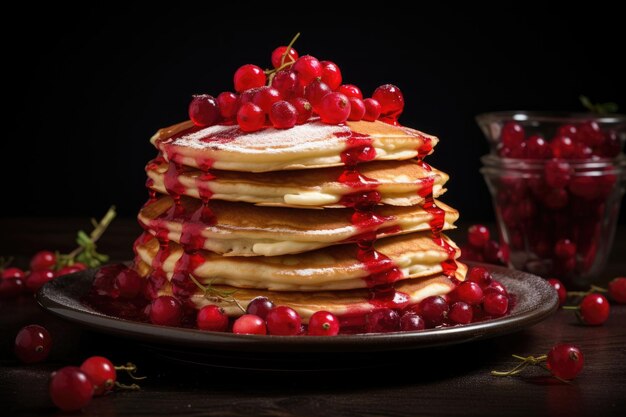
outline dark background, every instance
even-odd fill
[[[156,154],[147,140],[156,129],[184,120],[192,93],[217,93],[232,89],[232,74],[238,66],[250,62],[267,68],[271,51],[301,31],[296,50],[336,62],[341,68],[345,82],[359,85],[367,96],[380,84],[391,82],[403,89],[407,104],[401,122],[439,136],[442,140],[429,162],[452,175],[446,202],[458,208],[466,221],[489,220],[493,216],[488,192],[479,171],[479,157],[487,152],[487,145],[473,118],[481,112],[512,109],[580,111],[578,96],[584,94],[599,102],[615,101],[626,110],[626,70],[618,62],[624,59],[626,35],[616,12],[592,9],[593,4],[578,12],[567,11],[551,14],[528,8],[481,12],[449,9],[413,14],[395,10],[374,10],[365,18],[348,11],[328,10],[319,15],[307,14],[315,24],[303,23],[298,16],[260,15],[253,19],[238,12],[221,14],[184,5],[161,9],[118,9],[90,6],[77,10],[43,9],[38,6],[3,17],[21,29],[2,28],[5,77],[3,91],[5,106],[9,108],[1,139],[3,203],[0,207],[0,216],[101,216],[109,205],[116,204],[121,216],[133,216],[146,199],[144,164]]]

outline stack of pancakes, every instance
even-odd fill
[[[348,122],[344,125],[325,125],[316,120],[285,130],[270,128],[255,133],[244,133],[236,126],[218,125],[202,128],[186,122],[158,131],[151,140],[160,155],[146,166],[151,197],[137,217],[146,231],[135,243],[136,267],[147,280],[151,296],[172,294],[197,309],[208,304],[219,304],[231,317],[243,314],[248,302],[257,296],[266,296],[276,304],[293,307],[305,321],[316,311],[325,310],[341,317],[357,317],[382,308],[404,308],[428,296],[448,293],[465,275],[466,267],[456,261],[460,251],[441,231],[453,228],[458,215],[455,210],[434,199],[445,192],[446,174],[431,167],[422,160],[438,142],[437,138],[412,129],[376,122]]]

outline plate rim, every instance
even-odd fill
[[[533,308],[517,313],[481,322],[438,329],[432,329],[413,332],[401,332],[327,336],[305,336],[243,335],[186,328],[163,326],[117,318],[93,310],[89,311],[78,310],[62,302],[54,294],[64,287],[75,285],[93,277],[96,269],[88,269],[69,275],[59,277],[47,283],[36,293],[35,297],[39,305],[46,310],[62,318],[93,330],[144,342],[149,342],[181,348],[269,352],[320,352],[381,351],[415,349],[463,343],[480,339],[499,336],[529,327],[547,318],[558,308],[558,297],[555,291],[543,292]],[[483,266],[508,280],[529,281],[534,285],[552,288],[550,284],[542,278],[528,273],[490,264],[469,263],[474,266]],[[81,302],[72,296],[71,299]]]

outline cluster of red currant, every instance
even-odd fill
[[[560,280],[553,278],[547,280],[556,289],[559,299],[559,304],[565,309],[575,311],[579,320],[583,323],[589,325],[600,325],[607,321],[610,314],[610,304],[606,297],[600,293],[608,293],[610,298],[615,302],[619,304],[626,304],[626,277],[616,277],[609,283],[608,290],[594,285],[591,286],[590,290],[582,292],[578,291],[567,291],[565,286]],[[568,296],[580,300],[578,305],[567,306],[563,306],[567,300]]]
[[[483,262],[494,264],[506,265],[508,258],[508,253],[505,246],[501,247],[498,242],[490,239],[490,233],[487,227],[480,224],[476,224],[469,227],[467,233],[467,242],[469,243],[461,248],[461,259],[466,261]]]
[[[334,124],[360,120],[373,121],[380,119],[394,124],[404,108],[404,100],[401,91],[395,86],[388,84],[378,87],[374,92],[372,98],[363,99],[363,94],[357,86],[349,84],[342,84],[342,76],[339,67],[331,61],[321,61],[310,55],[300,56],[291,46],[297,37],[287,46],[282,46],[275,49],[271,57],[273,69],[265,71],[256,65],[246,64],[237,69],[234,75],[234,88],[236,92],[222,92],[216,98],[207,94],[195,95],[189,106],[189,117],[196,126],[204,127],[219,124],[237,124],[244,132],[253,132],[269,126],[281,129],[287,129],[306,122],[316,114],[323,123]]]
[[[121,366],[115,366],[107,358],[99,356],[92,356],[84,361],[80,367],[66,366],[52,373],[50,377],[49,388],[49,394],[52,401],[58,408],[64,411],[76,411],[88,405],[93,396],[102,396],[112,391],[115,387],[127,389],[138,389],[137,384],[127,385],[117,383],[117,370],[126,370],[132,379],[144,379],[134,376],[137,367],[131,363]],[[44,327],[37,325],[29,325],[22,328],[16,336],[14,350],[17,357],[24,363],[29,364],[44,361],[49,355],[52,345],[52,338],[50,334]]]

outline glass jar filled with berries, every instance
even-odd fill
[[[478,115],[477,121],[490,143],[491,153],[482,157],[483,167],[481,171],[492,195],[502,244],[507,246],[510,266],[546,277],[557,277],[573,286],[588,286],[603,270],[612,245],[621,201],[626,183],[626,159],[622,151],[626,136],[626,115],[569,114],[526,112],[497,112]]]

